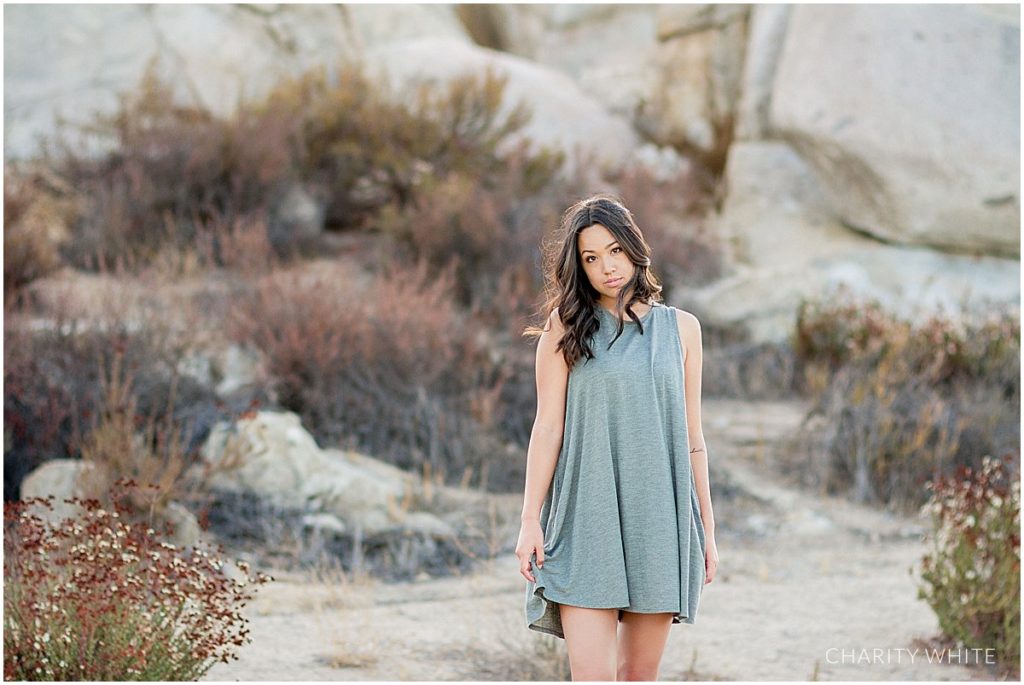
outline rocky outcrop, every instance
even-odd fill
[[[852,228],[895,243],[1015,257],[1020,256],[1020,23],[969,5],[799,5],[791,13],[774,78],[771,99],[771,133],[789,142],[813,169],[836,217]]]
[[[841,286],[857,296],[878,299],[884,306],[912,321],[920,321],[941,309],[952,315],[965,303],[969,310],[984,312],[988,303],[1011,303],[1019,300],[1020,264],[1018,260],[945,253],[918,246],[888,244],[848,229],[836,215],[803,158],[784,142],[743,142],[731,146],[726,180],[729,190],[716,224],[725,239],[730,254],[731,272],[725,277],[690,294],[696,314],[704,320],[746,329],[755,341],[784,341],[793,328],[797,306],[804,297],[828,296]]]
[[[479,504],[481,495],[427,483],[414,475],[381,461],[357,453],[335,449],[321,449],[294,413],[262,411],[233,423],[222,422],[215,426],[201,451],[203,462],[194,466],[189,476],[213,490],[252,494],[278,508],[304,511],[313,525],[366,536],[409,531],[452,538],[465,522],[465,505],[472,501]]]
[[[233,110],[240,96],[258,97],[283,76],[323,65],[330,73],[340,61],[356,58],[364,51],[380,44],[427,34],[457,41],[470,42],[451,5],[272,4],[50,5],[25,5],[6,8],[4,26],[6,51],[5,84],[5,157],[34,155],[37,151],[36,135],[51,133],[55,125],[54,107],[74,121],[94,109],[108,111],[116,105],[116,94],[135,87],[148,60],[158,58],[163,73],[183,100],[223,115]]]
[[[288,564],[299,561],[320,562],[320,558],[296,555],[328,553],[350,568],[368,566],[388,577],[411,577],[426,568],[442,574],[488,556],[498,540],[514,535],[519,521],[498,514],[487,493],[439,484],[367,456],[338,449],[321,449],[293,413],[260,411],[233,423],[217,423],[201,450],[202,460],[191,466],[183,478],[196,488],[196,500],[205,508],[209,530],[200,529],[196,516],[180,503],[170,502],[159,517],[158,526],[167,521],[175,527],[170,542],[179,546],[214,546],[222,541],[237,543],[242,554],[268,555]],[[22,498],[53,496],[53,512],[38,507],[40,514],[55,522],[77,513],[75,508],[62,502],[63,498],[88,496],[87,473],[92,465],[80,460],[58,459],[47,462],[28,475],[22,483]],[[300,550],[275,548],[282,536],[291,546],[301,539]],[[256,549],[246,550],[246,542],[256,542]]]
[[[691,164],[723,172],[722,200],[710,223],[727,237],[732,259],[728,277],[687,295],[711,323],[740,322],[758,338],[782,336],[797,296],[820,297],[838,283],[924,316],[932,306],[1018,301],[1020,240],[1019,79],[1020,9],[1009,5],[695,5],[479,5],[11,6],[5,14],[8,48],[5,107],[8,156],[26,152],[34,134],[52,127],[51,105],[78,112],[113,107],[115,91],[133,87],[147,57],[158,54],[181,95],[219,111],[233,105],[239,93],[257,94],[282,74],[362,58],[391,79],[400,98],[411,85],[495,66],[509,78],[505,108],[524,102],[535,114],[522,134],[542,144],[593,151],[611,167],[641,161],[664,178]],[[290,234],[317,236],[322,230],[322,211],[297,188],[275,219]],[[117,49],[96,51],[95,44],[117,45]]]

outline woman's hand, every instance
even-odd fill
[[[543,533],[538,519],[523,520],[515,553],[520,562],[520,572],[529,582],[536,582],[531,566],[531,558],[536,551],[538,567],[543,567],[544,557],[544,546]]]
[[[712,582],[715,576],[719,559],[718,555],[716,542],[713,533],[706,536],[706,552],[705,556],[706,574],[705,584]]]

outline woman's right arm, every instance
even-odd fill
[[[516,548],[516,555],[520,562],[520,574],[531,582],[536,582],[531,566],[531,559],[536,553],[537,565],[542,568],[544,559],[544,541],[539,519],[541,509],[552,479],[560,452],[563,437],[568,369],[562,353],[556,350],[557,344],[565,332],[556,308],[548,318],[549,325],[539,338],[536,361],[537,411],[528,449],[525,490],[521,529]]]
[[[563,354],[556,350],[557,343],[565,333],[556,308],[549,317],[548,330],[541,335],[538,343],[536,361],[537,411],[527,455],[527,469],[522,520],[539,520],[540,511],[552,478],[560,451],[563,437],[568,369]]]

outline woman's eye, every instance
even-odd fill
[[[621,247],[617,247],[613,249],[613,253],[617,251],[621,251],[622,249]]]

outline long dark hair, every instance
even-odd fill
[[[529,326],[523,334],[539,336],[547,330],[546,323],[555,307],[566,330],[556,349],[561,350],[570,372],[579,359],[594,357],[589,341],[600,325],[597,309],[599,295],[589,282],[578,251],[578,235],[584,229],[599,223],[613,235],[635,267],[633,276],[619,291],[616,310],[625,312],[643,331],[643,325],[629,306],[638,302],[653,304],[661,299],[662,287],[651,271],[651,251],[631,213],[617,196],[601,192],[574,204],[564,212],[558,232],[544,250],[545,301],[541,312],[543,327]],[[612,343],[621,335],[625,323],[620,321]],[[625,302],[626,293],[632,293],[629,302]]]

